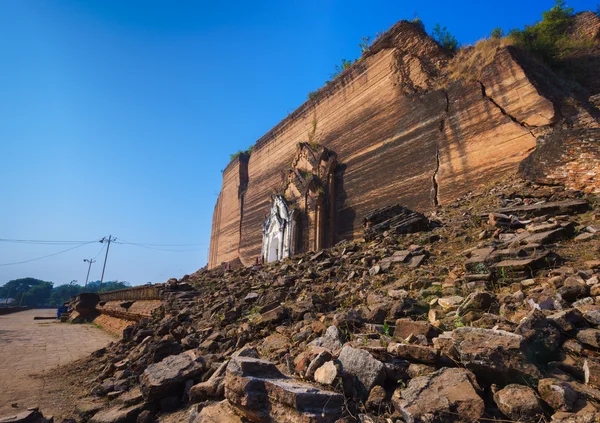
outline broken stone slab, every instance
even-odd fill
[[[336,352],[342,349],[342,345],[341,334],[339,330],[336,326],[331,326],[327,328],[324,336],[315,339],[309,343],[309,346],[312,346],[325,348],[332,352]]]
[[[530,233],[533,234],[550,231],[554,229],[556,229],[561,225],[557,222],[546,222],[539,224],[533,223],[526,226],[526,230]]]
[[[490,309],[498,307],[498,301],[496,297],[493,293],[478,291],[480,292],[474,292],[468,295],[467,297],[457,310],[457,314],[460,316],[464,316],[467,312],[471,311],[486,312],[491,311]]]
[[[19,413],[15,415],[7,416],[0,418],[0,423],[53,423],[53,417],[45,418],[41,412],[36,408],[32,408],[25,411]]]
[[[539,362],[543,362],[549,356],[553,354],[560,344],[562,338],[559,330],[554,327],[542,311],[535,309],[523,318],[514,332],[524,338],[527,350],[531,358],[535,359]]]
[[[392,399],[393,404],[397,411],[401,413],[407,423],[444,422],[457,422],[476,421],[483,416],[485,409],[484,402],[479,394],[481,390],[473,373],[465,369],[455,368],[444,368],[430,375],[416,377],[410,381],[407,388],[396,390]]]
[[[382,385],[385,380],[386,373],[384,364],[380,361],[376,359],[366,350],[354,348],[350,346],[344,346],[337,360],[341,363],[343,375],[355,377],[357,381],[356,387],[359,394],[363,399],[367,398],[372,388],[377,385]]]
[[[236,414],[227,400],[223,400],[223,401],[205,406],[198,412],[193,407],[188,418],[189,423],[244,423],[247,421]]]
[[[390,206],[377,209],[367,214],[362,222],[365,229],[365,239],[369,241],[375,238],[379,235],[385,232],[397,234],[404,234],[418,232],[429,228],[429,221],[424,215],[397,204],[397,205]]]
[[[574,238],[575,241],[582,242],[588,241],[596,237],[596,234],[590,233],[581,233]]]
[[[551,230],[535,233],[523,239],[525,242],[538,244],[543,245],[554,243],[558,241],[570,238],[575,232],[575,227],[574,223],[570,222],[571,223],[564,224],[557,228]]]
[[[204,359],[193,350],[189,350],[181,354],[170,356],[157,363],[149,365],[140,377],[140,388],[146,401],[150,401],[177,394],[181,395],[186,380],[192,380],[198,378],[205,371],[206,365]]]
[[[583,314],[577,309],[573,308],[557,312],[547,317],[551,324],[556,327],[560,331],[565,333],[569,333],[573,332],[577,330],[577,328],[582,328],[587,326],[587,324]]]
[[[439,349],[419,345],[402,343],[388,343],[387,352],[399,358],[410,361],[415,361],[428,364],[434,364],[438,361],[440,354]]]
[[[407,266],[410,268],[416,268],[420,267],[424,263],[428,256],[425,254],[422,254],[418,255],[414,255],[411,259]]]
[[[382,270],[387,270],[396,265],[397,264],[405,264],[409,262],[412,257],[411,251],[407,250],[400,250],[394,252],[392,256],[384,258],[380,261],[380,265]]]
[[[189,399],[192,404],[198,403],[215,398],[223,398],[224,394],[224,387],[226,368],[229,362],[227,361],[220,364],[216,371],[211,376],[207,381],[195,385],[190,388]]]
[[[551,267],[555,261],[555,257],[551,255],[547,250],[534,257],[523,259],[510,259],[501,261],[491,266],[495,273],[502,278],[509,278],[516,276],[523,275],[527,277],[533,277],[533,273],[537,270]]]
[[[439,335],[442,331],[427,322],[408,319],[405,318],[396,320],[395,327],[393,334],[394,338],[401,340],[408,338],[411,335],[415,336],[422,335],[429,339]]]
[[[101,399],[85,398],[78,402],[75,408],[75,411],[80,418],[84,421],[88,421],[91,417],[102,409],[105,405],[105,401]]]
[[[586,321],[593,325],[600,326],[600,305],[585,304],[583,305],[578,305],[576,308],[581,314]]]
[[[524,338],[520,335],[501,330],[486,329],[471,327],[456,328],[452,333],[452,338],[463,365],[480,377],[493,383],[508,383],[518,380],[523,380],[529,383],[537,383],[542,375],[535,365],[527,361],[527,352]]]
[[[119,405],[99,412],[90,419],[89,423],[135,423],[138,416],[145,408],[145,403],[129,406]]]
[[[465,298],[461,296],[456,295],[454,296],[439,298],[438,298],[437,302],[440,306],[445,311],[457,310],[463,303]]]
[[[557,291],[564,300],[569,302],[573,302],[578,299],[588,297],[590,289],[586,284],[584,280],[580,276],[573,275],[565,279],[561,287]]]
[[[600,349],[600,330],[591,328],[583,329],[577,332],[576,338],[579,342],[585,345],[598,349]]]
[[[576,214],[588,211],[589,205],[586,200],[566,200],[564,201],[550,202],[520,206],[506,207],[499,210],[499,213],[508,214],[523,215],[529,217],[546,215],[551,216],[569,214]]]
[[[475,273],[487,273],[487,267],[486,263],[492,253],[494,252],[495,248],[491,247],[484,247],[486,248],[481,248],[471,251],[470,256],[465,262],[465,269],[470,272]]]
[[[260,322],[259,326],[267,326],[271,324],[274,324],[286,318],[288,314],[286,309],[280,305],[279,306],[261,313],[260,318]]]
[[[249,357],[237,357],[231,359],[226,369],[225,388],[225,396],[238,414],[254,422],[273,421],[284,423],[333,423],[340,417],[344,400],[343,396],[335,392],[325,391],[283,375],[274,364],[268,361]]]
[[[510,384],[495,393],[493,398],[496,404],[502,413],[511,419],[521,421],[525,421],[543,414],[543,411],[535,391],[531,388],[527,386],[518,384]]]
[[[501,213],[495,213],[493,212],[488,214],[488,224],[492,226],[499,227],[508,227],[510,228],[521,227],[523,226],[516,217]]]
[[[557,379],[549,378],[539,380],[538,387],[538,391],[542,399],[555,410],[560,411],[570,411],[574,410],[578,399],[579,399],[579,394],[574,390],[571,387],[568,383]]]

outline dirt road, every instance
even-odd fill
[[[33,320],[34,316],[55,316],[56,310],[29,310],[0,317],[0,417],[14,414],[27,407],[38,406],[52,407],[53,402],[51,396],[56,394],[53,387],[59,385],[46,374],[57,366],[65,364],[87,355],[91,352],[106,345],[116,339],[100,329],[88,324],[79,325],[75,324],[60,323],[55,320]],[[54,411],[41,409],[46,415]],[[31,377],[34,373],[38,377]]]

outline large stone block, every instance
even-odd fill
[[[255,423],[269,422],[292,423],[332,423],[340,417],[344,400],[342,395],[316,388],[309,384],[297,381],[282,374],[272,362],[250,357],[236,357],[231,359],[227,367],[225,381],[225,396],[236,411],[245,418]]]
[[[535,365],[527,361],[527,351],[525,345],[525,339],[520,335],[500,330],[486,329],[470,327],[463,327],[454,330],[452,336],[455,347],[459,354],[462,364],[484,380],[490,380],[495,383],[510,383],[516,380],[522,380],[535,383],[543,376]]]
[[[485,406],[483,399],[479,396],[480,388],[473,374],[468,370],[456,368],[444,368],[432,374],[413,378],[406,389],[396,391],[392,399],[394,406],[403,416],[406,423],[431,423],[476,421],[483,416]]]
[[[190,350],[181,354],[170,356],[157,363],[148,366],[140,377],[140,388],[145,399],[149,401],[175,395],[182,395],[185,381],[197,379],[205,370],[206,366],[203,358],[194,351]]]

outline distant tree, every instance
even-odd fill
[[[104,281],[102,284],[102,288],[101,292],[108,292],[123,289],[130,288],[131,286],[129,282],[121,281]],[[89,282],[85,291],[86,292],[98,292],[99,287],[100,285],[100,281],[96,281],[92,282]]]
[[[30,302],[39,300],[40,292],[44,291],[49,284],[51,290],[52,283],[37,279],[28,277],[29,278],[22,278],[9,281],[0,288],[0,297],[6,298],[10,297],[15,299],[18,303],[22,301],[22,305],[37,305]],[[27,295],[33,288],[38,286],[43,286],[40,291],[40,288],[33,292],[33,295]]]
[[[84,287],[77,284],[71,283],[69,284],[65,284],[54,287],[51,294],[50,293],[49,304],[52,306],[59,306],[69,301],[70,298],[84,292]]]
[[[24,294],[23,298],[22,305],[27,306],[35,307],[46,306],[50,305],[49,303],[49,299],[54,285],[50,282],[40,282],[42,283],[33,286],[28,290]]]
[[[491,33],[491,37],[494,39],[499,39],[503,37],[503,29],[499,27],[497,27],[493,29]]]
[[[44,306],[59,306],[68,301],[72,297],[84,292],[98,292],[101,281],[89,282],[85,289],[75,281],[54,287],[52,283],[33,278],[23,278],[10,281],[0,288],[0,297],[5,298],[10,297],[25,306],[35,307]],[[107,281],[102,283],[102,292],[107,292],[131,287],[130,282],[120,281]]]
[[[457,39],[447,29],[447,27],[442,27],[438,22],[432,31],[432,37],[444,48],[451,53],[455,53],[459,46]]]

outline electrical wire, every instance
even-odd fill
[[[120,238],[119,241],[115,241],[116,243],[124,245],[130,245],[137,246],[142,248],[160,251],[177,252],[182,252],[201,251],[203,248],[197,249],[180,249],[184,247],[200,246],[204,247],[204,244],[161,244],[141,243],[137,243],[133,242]],[[175,249],[169,247],[174,247]]]
[[[102,252],[103,251],[107,244],[104,244],[104,242],[100,250],[97,255],[93,257],[92,260],[95,260]]]
[[[82,246],[97,242],[98,241],[88,241],[90,242],[85,242],[70,248],[55,253],[40,257],[32,259],[22,261],[18,262],[6,263],[0,264],[0,266],[6,266],[13,265],[22,264],[54,256],[82,247]]]
[[[147,249],[160,251],[177,252],[186,252],[199,251],[203,250],[203,248],[197,249],[172,249],[156,247],[148,245],[143,244],[139,244],[130,242],[126,242],[114,241],[113,243],[117,244],[135,246]]]
[[[136,243],[129,241],[126,240],[122,238],[119,238],[119,243],[124,244],[131,244],[140,246],[157,247],[186,247],[199,246],[203,246],[205,245],[201,243],[183,244],[162,244],[140,243]]]
[[[13,239],[8,239],[0,238],[0,242],[17,243],[26,244],[49,245],[66,245],[81,244],[89,242],[97,242],[95,241],[59,241],[39,240],[35,240]]]

